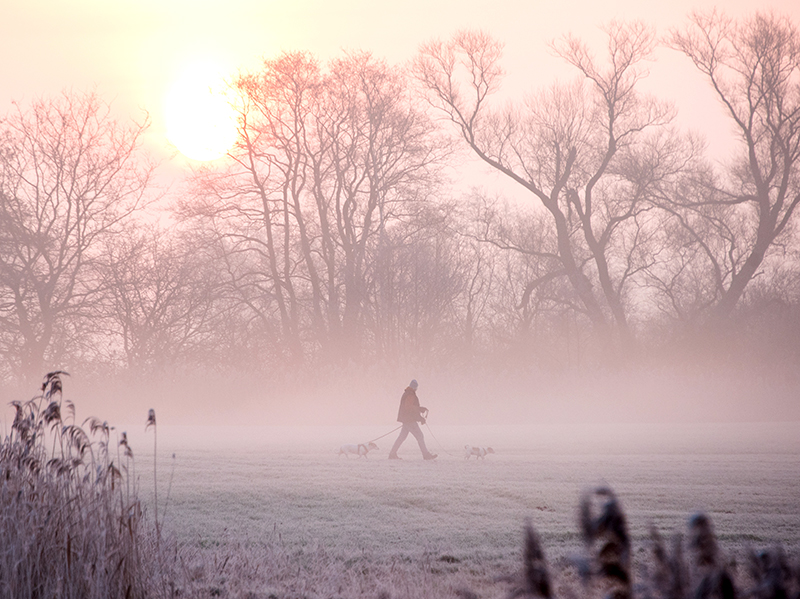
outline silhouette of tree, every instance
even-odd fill
[[[771,255],[781,251],[779,243],[787,233],[800,200],[800,36],[795,25],[787,18],[761,13],[735,21],[714,10],[709,13],[693,13],[685,29],[674,30],[668,40],[671,47],[685,54],[707,79],[737,133],[736,156],[723,174],[698,181],[684,192],[673,194],[668,205],[705,263],[712,294],[711,321],[720,324],[728,319],[750,283]]]
[[[671,174],[655,159],[644,164],[636,157],[643,152],[654,159],[670,149],[661,130],[674,117],[671,108],[639,93],[636,86],[646,73],[641,64],[651,56],[655,41],[653,32],[644,25],[612,23],[606,30],[608,41],[606,64],[599,64],[582,42],[568,36],[552,44],[554,51],[577,69],[582,78],[571,85],[555,85],[503,111],[490,111],[488,97],[498,90],[502,72],[499,64],[501,45],[482,33],[462,32],[446,43],[435,42],[424,45],[416,61],[416,73],[434,106],[449,117],[468,146],[481,160],[531,194],[548,214],[555,245],[541,249],[539,258],[549,264],[549,270],[566,277],[596,332],[608,342],[616,336],[624,342],[630,342],[629,306],[626,295],[630,281],[647,266],[648,254],[643,245],[647,214],[653,208],[651,190],[656,181]]]
[[[0,353],[8,363],[34,381],[66,356],[74,355],[84,347],[79,335],[90,319],[97,315],[97,303],[105,285],[98,271],[103,240],[118,233],[122,222],[146,203],[152,168],[139,160],[138,146],[147,122],[123,126],[111,117],[110,107],[93,94],[65,93],[58,97],[33,102],[29,108],[18,107],[0,123]]]
[[[201,236],[140,225],[108,241],[104,271],[108,292],[108,307],[105,315],[111,322],[111,329],[120,337],[125,366],[140,374],[157,371],[183,364],[210,364],[215,356],[213,350],[217,343],[216,327],[222,325],[217,302],[220,292],[220,269]]]
[[[231,258],[230,280],[248,309],[254,310],[265,323],[278,322],[276,344],[287,348],[287,359],[298,364],[310,352],[320,351],[333,358],[358,360],[368,322],[374,321],[365,311],[374,306],[376,290],[372,265],[386,240],[389,223],[413,219],[436,188],[436,166],[443,153],[429,118],[414,107],[401,74],[365,52],[350,54],[331,62],[324,71],[312,56],[293,52],[265,62],[261,70],[240,77],[235,86],[240,96],[241,141],[230,154],[234,163],[225,173],[203,172],[195,183],[199,201],[185,202],[184,215],[203,220],[217,231],[224,252],[246,258]]]

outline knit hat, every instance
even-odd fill
[[[418,388],[418,382],[414,378],[410,383],[410,387],[415,390]]]

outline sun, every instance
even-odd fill
[[[184,156],[197,161],[210,161],[223,156],[234,144],[237,138],[237,120],[235,112],[226,96],[223,74],[212,65],[202,64],[186,69],[167,94],[165,105],[166,134],[168,139]]]

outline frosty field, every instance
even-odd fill
[[[748,546],[767,547],[779,542],[795,555],[800,544],[800,423],[763,423],[755,424],[576,425],[529,427],[424,427],[429,447],[440,454],[436,462],[424,462],[412,437],[402,446],[399,463],[385,459],[396,432],[377,441],[380,448],[366,459],[340,457],[334,452],[340,444],[364,442],[388,431],[393,427],[238,427],[161,427],[158,432],[158,469],[159,503],[166,530],[185,543],[203,548],[240,544],[276,544],[292,551],[313,547],[343,561],[368,557],[375,560],[435,561],[480,566],[480,572],[513,573],[521,556],[521,528],[528,517],[541,535],[548,558],[554,561],[582,550],[575,515],[581,491],[601,483],[612,485],[625,509],[636,549],[641,552],[652,523],[666,535],[684,530],[688,516],[701,509],[713,519],[723,550],[734,556]],[[135,440],[137,474],[143,497],[152,499],[152,434],[128,431]],[[492,446],[497,452],[481,461],[463,458],[464,444]]]

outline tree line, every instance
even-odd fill
[[[800,34],[789,18],[761,13],[735,20],[713,12],[691,15],[686,25],[659,39],[652,28],[639,22],[615,22],[603,28],[608,43],[599,56],[573,35],[561,37],[549,45],[573,78],[538,89],[519,101],[493,102],[502,85],[501,44],[482,32],[468,31],[425,44],[405,68],[390,65],[366,52],[350,52],[324,64],[306,52],[282,53],[230,82],[230,95],[239,117],[239,139],[225,160],[195,170],[179,191],[160,194],[153,183],[156,167],[140,149],[147,122],[124,124],[112,119],[109,105],[95,94],[67,93],[13,108],[0,125],[0,377],[39,376],[50,367],[79,364],[86,369],[146,372],[191,365],[264,371],[346,364],[411,363],[471,368],[484,364],[569,368],[646,356],[656,358],[698,350],[767,362],[796,364],[800,353],[800,299],[796,208],[800,198]],[[660,43],[684,55],[704,77],[732,126],[731,159],[721,165],[706,155],[702,139],[677,127],[674,106],[641,90],[647,63]],[[507,180],[514,191],[504,198],[486,189],[460,190],[453,175],[466,163]],[[168,215],[152,219],[155,204],[169,206]]]

